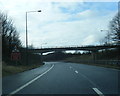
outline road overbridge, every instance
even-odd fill
[[[75,50],[82,51],[91,51],[92,54],[91,54],[93,58],[93,60],[94,62],[97,58],[97,53],[99,50],[108,49],[116,48],[120,48],[120,45],[95,45],[97,46],[93,45],[92,46],[90,45],[86,46],[78,46],[64,47],[56,47],[46,48],[34,49],[30,49],[26,50],[26,48],[24,48],[20,49],[20,52],[24,52],[35,53],[39,53],[41,56],[41,60],[40,58],[41,62],[43,61],[42,58],[43,53],[51,52],[60,51],[74,51],[72,50],[77,51]]]
[[[46,48],[33,49],[29,49],[26,51],[33,53],[43,53],[55,51],[70,51],[74,50],[85,51],[90,51],[94,52],[105,49],[118,48],[120,48],[120,45],[95,45],[97,46],[91,45],[93,46],[89,45],[87,46],[80,46],[66,47],[60,47]],[[26,49],[21,49],[21,52],[25,52]]]

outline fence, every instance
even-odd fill
[[[80,63],[84,63],[91,64],[89,63],[98,64],[102,64],[109,65],[107,64],[112,65],[116,65],[120,66],[120,60],[84,60],[82,61],[81,59]]]

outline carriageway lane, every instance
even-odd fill
[[[4,94],[8,94],[13,91],[15,90],[26,83],[30,81],[34,78],[41,74],[47,70],[53,65],[50,64],[48,65],[43,65],[40,67],[26,71],[16,74],[9,76],[5,76],[7,77],[2,78],[2,93]]]
[[[57,62],[59,63],[53,63],[54,65],[54,67],[46,74],[42,77],[37,80],[28,86],[17,93],[18,94],[28,94],[26,93],[35,94],[96,94],[92,88],[94,86],[87,81],[89,80],[87,80],[81,76],[77,74],[72,70],[70,69],[68,65],[69,65],[69,64],[61,62]]]
[[[44,66],[52,66],[54,63],[54,66],[49,72],[45,74],[41,77],[16,93],[17,94],[93,94],[100,94],[102,93],[106,95],[107,94],[118,94],[118,70],[115,70],[107,68],[100,67],[87,65],[81,64],[72,63],[56,62],[46,62],[46,65]]]
[[[100,89],[105,94],[114,94],[112,95],[116,94],[120,94],[120,88],[119,84],[120,86],[119,82],[120,70],[109,68],[100,67],[96,66],[87,65],[83,64],[69,63],[72,68],[70,69],[77,70],[78,70],[80,75],[81,75],[94,85]],[[74,66],[71,65],[75,64],[74,65]]]

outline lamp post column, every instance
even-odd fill
[[[28,65],[28,38],[27,25],[27,13],[36,12],[41,12],[41,10],[37,10],[39,11],[30,11],[26,12],[26,65]]]
[[[107,33],[106,40],[107,38],[106,43],[109,44],[110,44],[110,34],[109,30],[101,30],[101,32],[104,31],[108,32]]]
[[[28,65],[28,39],[27,26],[27,11],[26,13],[26,65]]]

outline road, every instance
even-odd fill
[[[44,63],[46,64],[41,67],[28,71],[23,72],[15,75],[4,77],[2,82],[3,86],[3,94],[89,94],[93,96],[109,96],[111,95],[116,96],[114,95],[119,96],[118,93],[120,93],[118,90],[119,89],[118,84],[118,74],[120,71],[115,69],[106,68],[95,66],[88,65],[82,64],[71,63],[59,62],[46,62]]]

